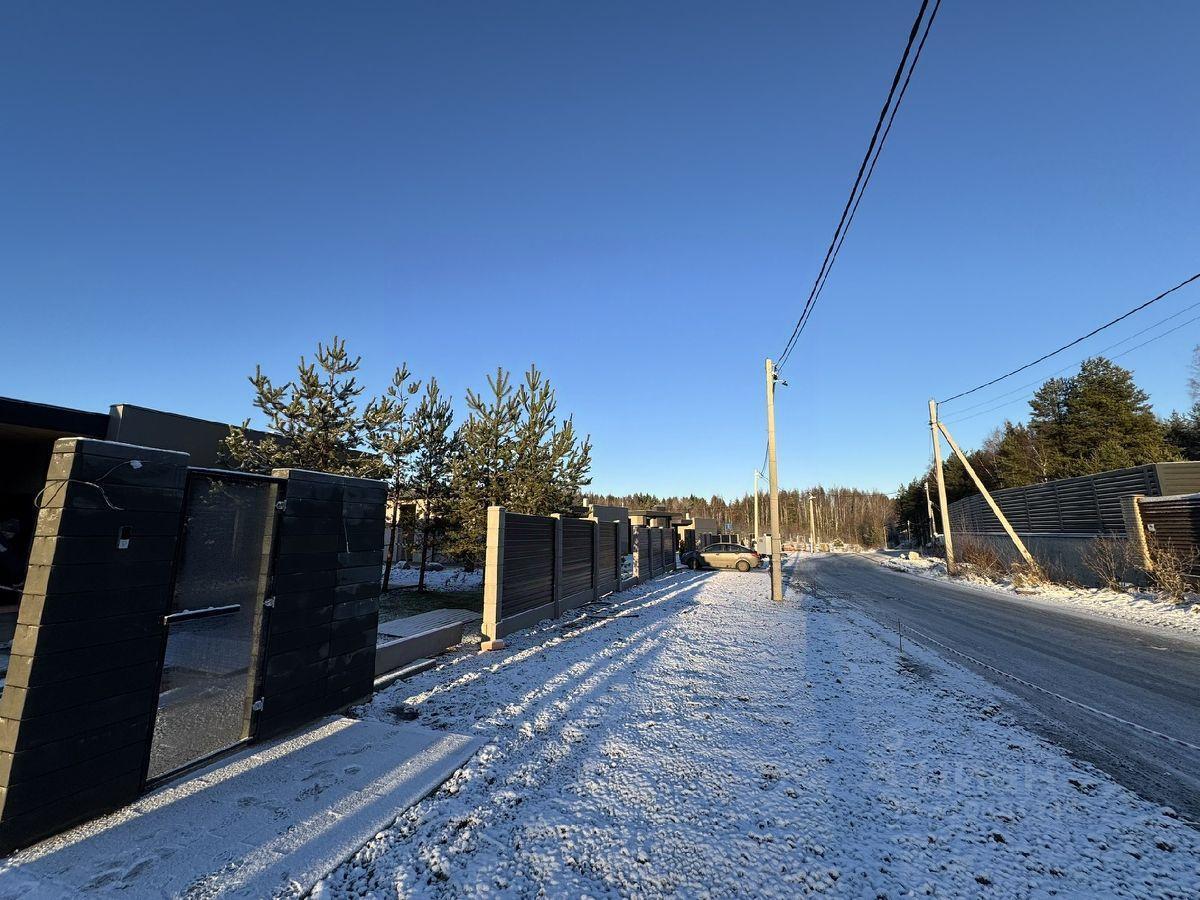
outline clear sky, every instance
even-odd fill
[[[732,493],[748,489],[764,448],[763,358],[780,352],[815,275],[913,18],[917,2],[535,3],[12,3],[0,11],[0,394],[96,410],[124,401],[230,422],[251,414],[248,375],[257,363],[281,378],[320,338],[339,333],[363,358],[366,385],[378,391],[400,360],[459,396],[498,364],[519,371],[535,360],[557,385],[561,403],[593,437],[597,490]],[[892,489],[926,464],[925,403],[1023,363],[1200,269],[1200,4],[1153,2],[945,2],[866,199],[779,393],[780,474],[785,484],[835,483]],[[1185,403],[1189,349],[1200,341],[1198,322],[1123,358],[1163,412]],[[972,400],[999,395],[1200,301],[1196,285],[1064,358]],[[1017,405],[956,425],[961,443],[975,443]]]

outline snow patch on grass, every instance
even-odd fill
[[[479,569],[469,572],[460,567],[447,567],[439,571],[426,570],[425,587],[432,591],[467,591],[480,589],[483,584],[483,570]],[[397,564],[392,570],[389,588],[415,587],[418,583],[419,569],[416,564],[409,568],[402,568],[402,564]]]

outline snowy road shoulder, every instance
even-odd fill
[[[486,746],[440,790],[405,813],[318,887],[317,896],[509,894],[729,894],[784,895],[818,891],[856,896],[989,893],[1000,896],[1039,894],[1194,896],[1200,889],[1200,834],[1007,720],[990,685],[919,650],[903,658],[853,612],[813,601],[770,604],[763,573],[680,574],[632,591],[607,610],[516,636],[507,654],[460,657],[378,696],[367,716],[416,716],[421,724],[480,736]]]
[[[1152,591],[1116,591],[1099,588],[1079,588],[1055,584],[1017,591],[1009,580],[997,583],[978,578],[952,577],[947,575],[944,561],[927,557],[909,560],[874,552],[866,552],[857,554],[882,566],[909,575],[938,581],[986,594],[998,594],[1017,602],[1034,604],[1091,617],[1118,621],[1127,624],[1150,629],[1163,629],[1182,637],[1200,638],[1200,603],[1191,602],[1176,605],[1165,601]]]

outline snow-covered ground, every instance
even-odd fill
[[[1136,624],[1167,628],[1200,636],[1200,600],[1177,605],[1164,600],[1154,591],[1132,589],[1122,592],[1105,589],[1081,588],[1052,584],[1018,590],[1007,576],[994,582],[975,575],[948,576],[944,560],[922,556],[914,561],[873,551],[868,556],[893,569],[932,578],[945,579],[997,591],[1026,600],[1066,605],[1075,609]]]
[[[426,570],[425,587],[430,590],[439,591],[464,591],[478,589],[483,585],[483,572],[482,568],[469,572],[459,567],[447,567],[439,571]],[[418,583],[419,569],[415,566],[403,569],[403,564],[397,564],[392,570],[389,587],[393,588],[414,586]]]
[[[938,896],[1197,896],[1200,892],[1200,833],[1015,725],[1004,713],[996,690],[975,676],[907,645],[903,658],[872,622],[849,608],[797,596],[780,605],[767,601],[767,573],[683,572],[619,595],[612,605],[585,607],[572,618],[511,636],[507,652],[458,656],[377,696],[362,712],[366,717],[407,719],[481,737],[484,747],[437,792],[408,810],[320,884],[313,896],[613,895],[788,896],[817,892],[857,897]]]

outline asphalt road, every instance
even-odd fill
[[[793,579],[818,598],[851,604],[868,613],[893,634],[906,625],[988,665],[1120,718],[1200,746],[1200,641],[1169,636],[1160,630],[1123,625],[1083,613],[1062,611],[1018,598],[898,572],[860,555],[801,557]],[[908,632],[904,640],[916,640],[950,661],[970,668],[1020,699],[1010,710],[1015,717],[1149,800],[1174,808],[1183,818],[1200,824],[1200,752],[1171,743],[1078,708],[968,662]]]

